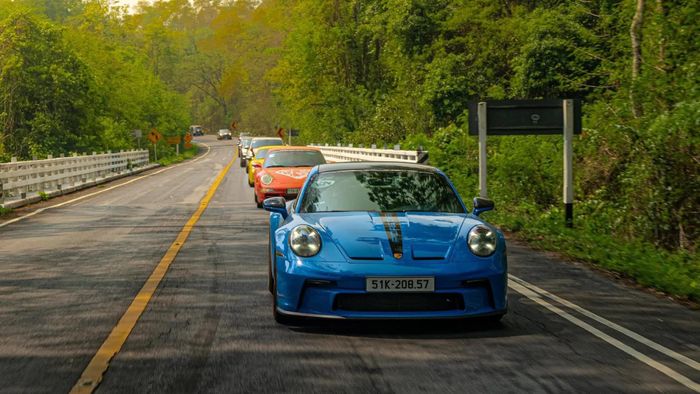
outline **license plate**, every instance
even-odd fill
[[[291,189],[287,189],[287,194],[299,194],[299,189],[297,188],[289,188]]]
[[[435,288],[433,277],[366,277],[366,292],[433,292]]]

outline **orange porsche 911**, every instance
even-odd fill
[[[255,175],[255,201],[258,207],[262,208],[262,202],[268,197],[284,197],[288,200],[296,198],[312,167],[326,163],[324,156],[317,148],[300,147],[290,147],[270,148],[262,165]]]

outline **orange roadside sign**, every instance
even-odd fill
[[[184,136],[184,140],[186,143],[190,143],[191,142],[193,138],[191,134],[190,133],[186,133],[185,138]]]
[[[155,144],[163,138],[161,134],[155,129],[155,128],[151,130],[147,136],[148,139],[154,144]]]
[[[181,140],[181,137],[179,136],[171,136],[167,138],[167,143],[170,145],[175,145],[180,144]]]
[[[192,144],[188,142],[187,141],[184,145],[185,149],[189,149],[192,148]]]

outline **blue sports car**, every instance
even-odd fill
[[[469,212],[450,181],[441,171],[429,166],[394,163],[359,162],[318,165],[312,169],[297,199],[289,202],[280,197],[267,198],[262,205],[270,212],[269,289],[273,295],[273,313],[277,323],[295,324],[305,317],[341,319],[410,319],[479,317],[496,322],[507,312],[507,261],[505,240],[502,233],[478,217],[481,212],[493,209],[491,200],[475,198],[474,211]]]

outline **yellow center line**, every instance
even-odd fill
[[[144,311],[175,258],[208,205],[236,158],[235,152],[234,157],[219,174],[200,203],[198,208],[190,218],[153,271],[122,317],[106,339],[83,372],[79,379],[69,393],[91,393],[97,388],[109,366],[110,361],[120,350]]]

